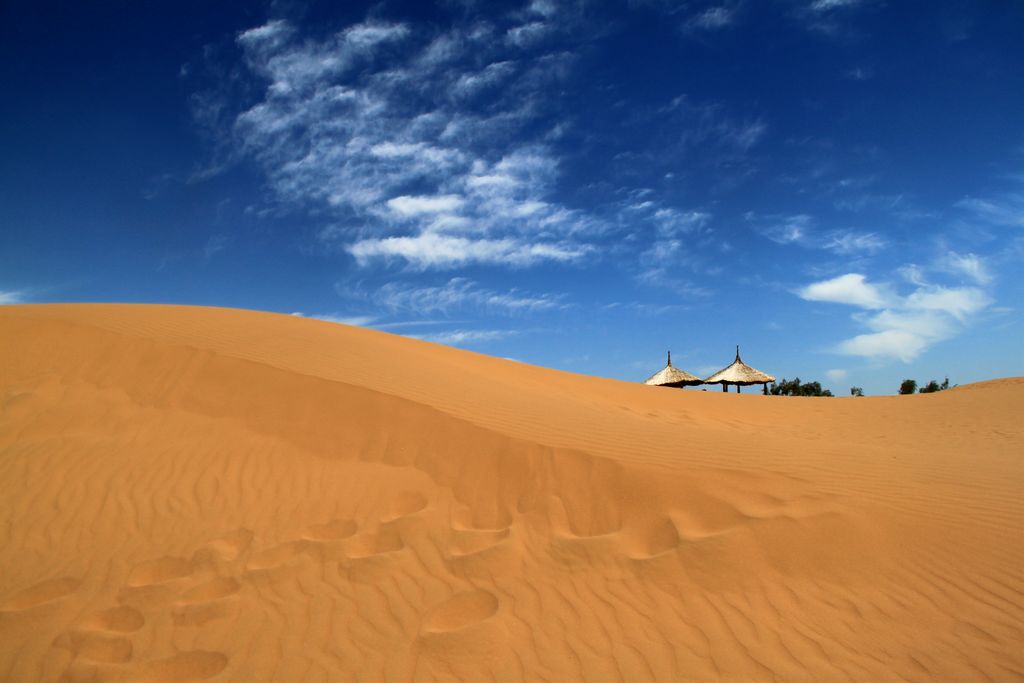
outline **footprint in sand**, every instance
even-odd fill
[[[83,628],[94,630],[122,633],[129,633],[139,630],[144,625],[145,620],[141,612],[129,606],[118,606],[99,612],[85,619],[82,623]]]
[[[396,530],[390,529],[381,529],[375,533],[369,533],[353,538],[346,546],[346,556],[351,559],[368,558],[402,550],[405,546],[400,534]]]
[[[167,583],[191,575],[193,568],[191,562],[182,558],[169,556],[137,564],[129,575],[126,586],[130,588],[137,588]]]
[[[259,571],[268,570],[291,564],[298,560],[311,545],[308,541],[300,540],[285,543],[251,554],[246,563],[246,571]]]
[[[207,547],[219,556],[220,558],[229,562],[237,558],[249,548],[253,541],[253,532],[246,528],[240,528],[227,533],[223,536],[208,543]]]
[[[381,520],[384,521],[393,521],[405,517],[413,515],[425,509],[428,504],[428,499],[422,493],[415,491],[406,491],[399,494],[391,506],[391,514]]]
[[[11,611],[21,611],[56,601],[73,593],[81,584],[80,580],[68,577],[47,580],[37,583],[11,595],[0,603],[0,612]]]
[[[238,592],[241,586],[235,578],[229,577],[214,577],[185,591],[177,601],[177,606],[172,613],[172,618],[176,626],[200,626],[211,621],[228,616],[229,612],[229,606],[224,599]]]
[[[207,581],[192,587],[183,593],[178,602],[183,605],[194,604],[213,601],[238,592],[241,584],[235,579],[230,577],[215,577]]]
[[[665,517],[646,529],[626,539],[630,557],[640,560],[651,559],[672,551],[679,547],[683,540],[675,523],[671,518]]]
[[[145,683],[182,683],[206,680],[215,676],[223,671],[229,662],[227,658],[223,653],[197,650],[180,653],[169,658],[150,662],[142,666],[139,676],[132,679]]]
[[[457,594],[431,609],[424,620],[423,625],[423,632],[428,634],[449,633],[482,622],[497,613],[499,606],[499,602],[496,596],[488,591],[478,589]]]
[[[353,519],[336,519],[323,524],[311,525],[302,537],[308,540],[319,542],[325,542],[336,541],[346,539],[354,535],[359,527]]]
[[[510,528],[503,529],[453,529],[451,539],[448,546],[449,557],[458,558],[480,554],[499,545],[510,536]]]
[[[467,506],[455,504],[450,511],[450,526],[454,531],[501,531],[509,527],[513,522],[513,517],[507,509],[475,510]]]
[[[132,658],[133,650],[132,642],[126,638],[85,630],[73,630],[60,635],[53,643],[54,647],[60,648],[70,651],[75,658],[102,663],[123,663],[128,661]]]
[[[204,559],[211,556],[222,561],[232,562],[248,549],[253,539],[254,535],[250,529],[241,528],[210,541],[197,551],[195,555],[197,559]]]
[[[229,617],[229,607],[221,601],[209,603],[198,603],[177,607],[171,612],[172,621],[176,627],[199,627],[215,620]]]

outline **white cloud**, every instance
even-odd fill
[[[361,23],[348,28],[342,34],[346,43],[363,48],[371,48],[380,43],[398,40],[408,35],[409,31],[406,26],[399,24],[373,23]]]
[[[883,288],[866,282],[865,276],[861,274],[851,273],[828,280],[813,283],[799,290],[797,294],[805,300],[848,304],[868,309],[879,309],[886,306],[888,298]]]
[[[262,26],[253,28],[245,31],[239,34],[238,39],[239,43],[246,45],[250,45],[277,41],[283,37],[291,34],[293,30],[287,23],[281,20],[273,20]]]
[[[372,325],[378,318],[374,316],[347,316],[336,314],[307,314],[297,311],[291,313],[292,316],[301,317],[306,317],[327,322],[352,326],[359,326],[363,327]]]
[[[374,323],[378,319],[373,316],[345,316],[326,314],[311,314],[308,317],[328,322],[353,326],[368,326]]]
[[[395,330],[441,325],[450,325],[459,321],[454,321],[450,319],[441,319],[437,320],[408,320],[385,323],[379,323],[373,326],[380,330]]]
[[[458,196],[449,194],[436,196],[400,196],[388,200],[387,204],[393,213],[405,217],[415,216],[423,214],[440,213],[456,211],[463,205],[463,199]]]
[[[680,276],[682,270],[708,275],[717,273],[720,267],[698,255],[713,244],[721,249],[729,247],[723,243],[712,239],[709,226],[713,215],[703,210],[686,210],[665,206],[661,201],[649,199],[635,201],[652,194],[645,189],[633,193],[621,209],[619,219],[622,224],[641,228],[632,235],[638,243],[648,240],[646,248],[640,253],[636,262],[640,269],[635,275],[636,280],[645,285],[669,289],[680,295],[688,297],[706,297],[711,291]]]
[[[511,28],[506,34],[509,42],[518,47],[523,48],[534,46],[545,39],[549,35],[553,32],[553,28],[550,23],[542,21],[534,21],[522,25]]]
[[[990,302],[989,297],[980,289],[972,287],[949,288],[938,286],[934,286],[926,288],[920,288],[907,297],[904,302],[904,307],[913,311],[933,311],[942,312],[962,321],[987,306]]]
[[[857,252],[875,252],[885,247],[887,243],[884,239],[874,233],[858,233],[848,231],[833,233],[823,245],[823,248],[837,253],[846,254]]]
[[[506,330],[465,330],[461,329],[425,335],[407,335],[421,340],[456,346],[471,343],[487,342],[500,340],[515,335],[516,331]]]
[[[996,225],[1016,226],[1017,227],[1024,226],[1024,194],[1014,193],[1008,193],[1000,197],[994,198],[976,198],[968,197],[956,203],[957,207],[970,213],[977,220]]]
[[[663,236],[676,236],[697,230],[705,226],[711,218],[711,214],[701,211],[683,211],[669,207],[656,209],[650,219],[656,226],[659,234]]]
[[[536,125],[549,107],[549,86],[566,77],[572,55],[526,53],[509,49],[487,24],[458,25],[429,40],[406,25],[367,21],[323,39],[302,40],[288,23],[276,22],[239,34],[238,43],[250,68],[267,82],[263,97],[234,120],[234,140],[242,154],[259,162],[282,205],[326,211],[332,226],[319,231],[322,239],[342,244],[363,268],[376,263],[404,262],[416,268],[448,268],[473,264],[527,266],[541,262],[573,262],[593,251],[587,242],[601,222],[550,199],[558,176],[558,161]],[[508,35],[522,46],[563,30],[558,23],[539,19],[555,11],[542,2],[520,14],[521,23]],[[486,89],[487,108],[471,107],[466,101]]]
[[[950,251],[944,258],[941,265],[949,272],[966,276],[978,284],[984,285],[990,283],[993,279],[983,258],[972,253],[960,254]]]
[[[905,330],[893,329],[875,333],[859,335],[843,342],[837,347],[838,352],[845,354],[870,358],[894,358],[906,362],[912,362],[929,344],[929,340],[923,335]]]
[[[645,285],[667,289],[673,291],[677,296],[688,298],[703,298],[711,295],[713,291],[670,273],[666,267],[660,266],[652,266],[641,271],[636,277],[637,281]]]
[[[803,299],[853,305],[876,312],[857,315],[853,318],[871,330],[841,342],[836,349],[839,353],[872,358],[893,358],[909,363],[932,345],[956,335],[972,317],[985,309],[992,303],[987,293],[977,287],[950,287],[922,284],[904,297],[890,293],[887,287],[870,284],[862,274],[847,274],[830,280],[811,284],[797,292]]]
[[[528,10],[533,13],[544,17],[549,18],[557,14],[559,7],[558,3],[554,0],[532,0],[529,5]]]
[[[222,234],[213,234],[207,241],[203,248],[203,255],[206,260],[209,260],[218,253],[224,250],[227,244],[228,240],[227,236]]]
[[[840,382],[846,379],[848,375],[847,370],[843,369],[830,369],[825,372],[826,377],[833,382]]]
[[[348,250],[360,264],[364,265],[376,259],[389,259],[400,258],[416,268],[449,268],[476,263],[485,264],[501,264],[515,266],[529,266],[542,261],[568,262],[581,258],[587,251],[582,247],[539,242],[532,243],[510,238],[498,239],[480,239],[426,232],[415,236],[395,237],[361,240],[349,246]]]
[[[379,288],[372,298],[377,304],[393,311],[410,311],[418,314],[435,313],[449,313],[469,306],[505,312],[531,312],[565,307],[560,297],[549,294],[535,295],[526,294],[514,289],[507,292],[499,292],[481,287],[468,279],[456,277],[439,286],[414,286],[397,283],[389,283]]]
[[[779,244],[804,243],[809,236],[812,219],[809,215],[799,214],[797,215],[768,217],[770,222],[761,225],[758,229],[765,237]],[[759,222],[758,217],[751,212],[745,216],[748,221]]]
[[[742,150],[746,151],[757,143],[763,136],[767,129],[767,124],[760,120],[756,120],[741,125],[729,131],[728,136],[731,140],[733,145]]]
[[[25,292],[14,290],[0,290],[0,305],[15,304],[25,303]]]
[[[923,286],[928,285],[924,275],[924,271],[918,264],[907,264],[900,267],[897,271],[904,279],[912,284],[919,286]]]
[[[845,72],[846,77],[856,81],[865,81],[871,79],[873,75],[872,69],[864,67],[856,67]]]
[[[823,235],[815,229],[815,220],[808,214],[761,216],[750,212],[745,215],[746,220],[752,224],[756,230],[769,239],[779,244],[786,245],[794,244],[807,248],[822,249],[840,254],[851,254],[859,252],[873,253],[884,248],[888,244],[883,237],[871,232],[858,232],[851,230],[836,230]]]
[[[677,154],[686,148],[705,144],[716,145],[733,154],[743,154],[761,140],[768,127],[762,119],[738,119],[730,114],[720,102],[697,102],[682,94],[672,99],[669,104],[659,109],[657,113],[664,118],[661,125],[672,126],[679,131],[677,149],[669,148],[668,153]]]
[[[710,7],[692,18],[687,23],[687,27],[706,29],[716,29],[724,27],[734,22],[735,16],[735,10],[724,6]]]
[[[474,73],[467,73],[460,76],[453,86],[453,93],[463,97],[471,97],[506,80],[514,73],[516,68],[514,62],[506,60],[490,64],[481,71]]]
[[[867,0],[812,0],[798,9],[796,15],[804,20],[807,24],[807,28],[834,37],[838,36],[844,31],[839,19],[846,11],[867,4]]]
[[[848,7],[853,7],[862,3],[864,0],[815,0],[809,6],[812,11],[819,12],[825,12]]]
[[[405,25],[369,22],[354,25],[320,42],[292,43],[296,31],[286,22],[277,19],[261,27],[250,29],[239,34],[237,41],[245,52],[250,64],[271,81],[270,92],[280,95],[289,94],[315,86],[318,81],[343,74],[359,63],[371,57],[378,46],[385,43],[399,41],[411,33]]]

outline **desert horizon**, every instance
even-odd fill
[[[672,390],[546,369],[380,332],[292,316],[230,309],[157,305],[76,304],[0,306],[0,487],[0,679],[14,681],[813,680],[1018,680],[1024,677],[1024,585],[1022,428],[1024,378],[998,379],[925,395],[833,399]]]

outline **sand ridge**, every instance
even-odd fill
[[[233,310],[163,306],[0,306],[0,678],[7,680],[772,680],[1015,680],[1024,677],[1024,604],[1022,379],[1000,380],[927,396],[821,400],[673,391],[556,372],[367,330],[278,315]]]

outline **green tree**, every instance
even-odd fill
[[[863,389],[855,386],[850,389],[851,396],[855,396],[862,397],[863,395]]]
[[[912,394],[916,392],[917,388],[917,384],[916,380],[910,379],[905,379],[901,384],[899,390],[899,394],[904,395]]]
[[[949,388],[949,381],[947,376],[940,385],[936,380],[931,380],[926,386],[919,388],[919,393],[933,393],[945,390]]]
[[[801,383],[799,376],[793,380],[788,380],[784,379],[777,383],[773,383],[769,392],[771,395],[794,396],[833,396],[830,390],[823,390],[819,382],[815,382]]]

